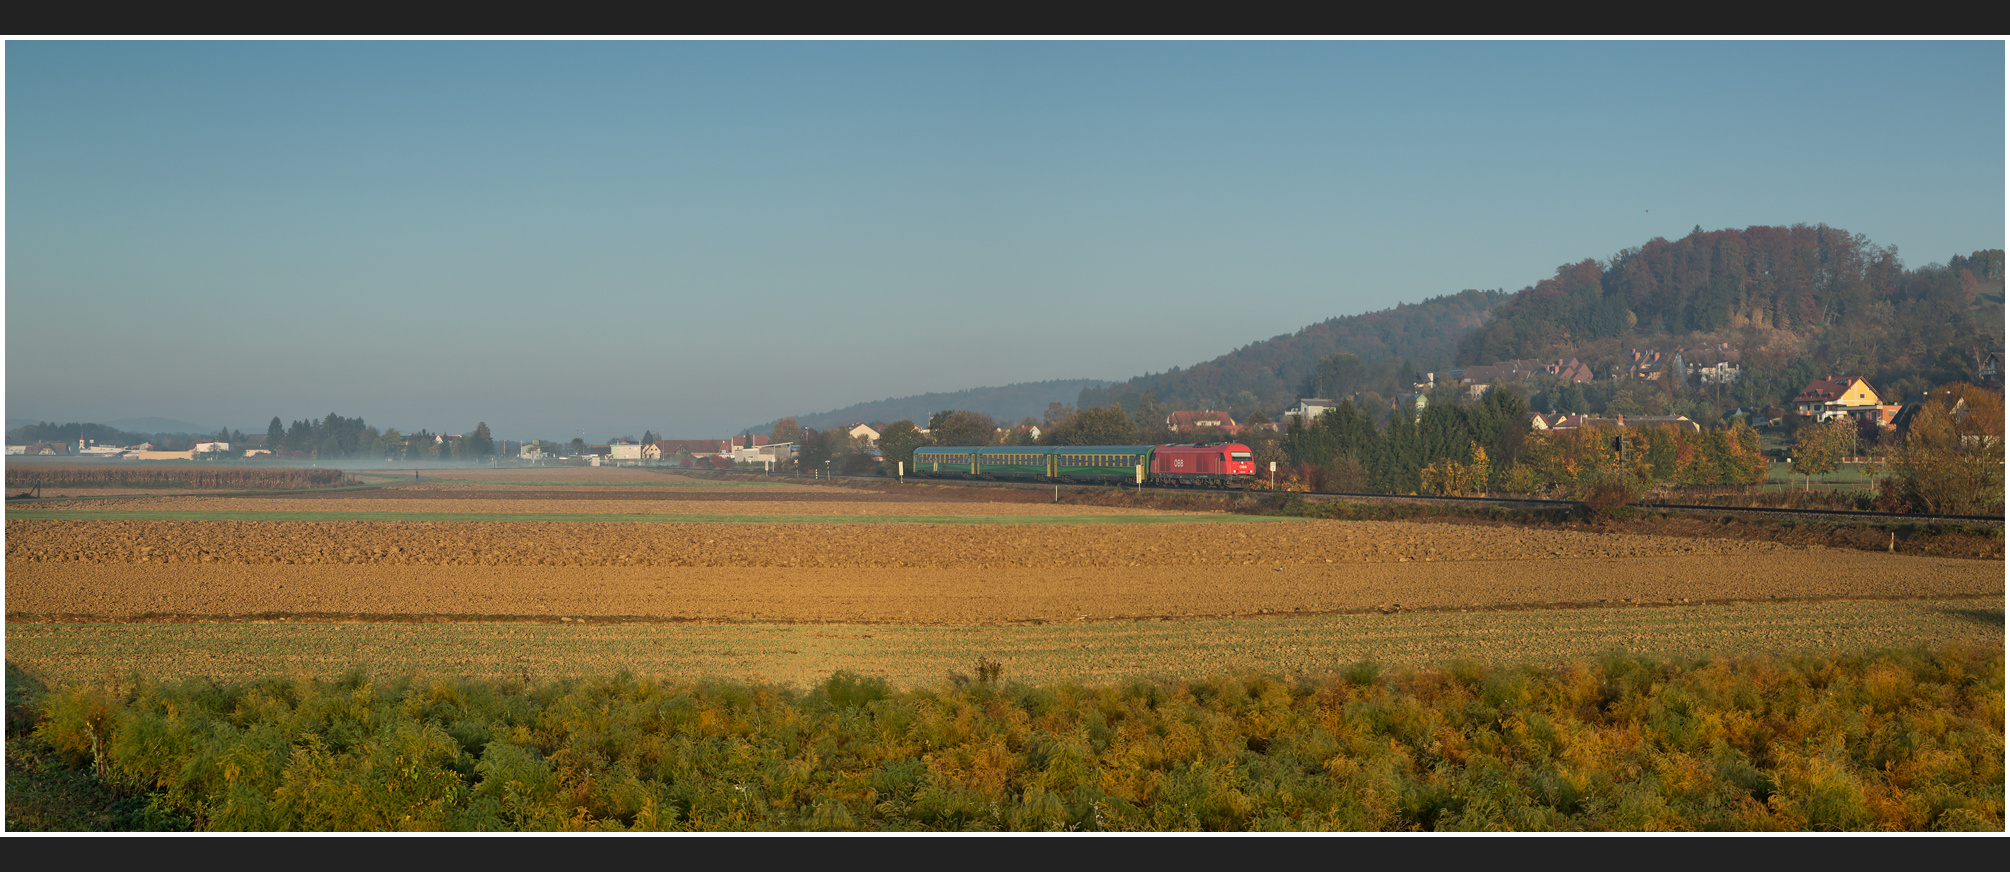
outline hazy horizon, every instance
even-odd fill
[[[1516,290],[1573,263],[1691,230],[1823,222],[1895,247],[1908,267],[2004,245],[2004,42],[1973,41],[957,42],[7,41],[6,418],[63,422],[160,417],[262,432],[270,417],[360,416],[375,426],[462,433],[485,421],[499,440],[661,434],[668,438],[723,438],[767,421],[887,398],[1056,379],[1118,379],[1194,364],[1309,324],[1474,288]]]

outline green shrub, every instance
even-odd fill
[[[36,690],[34,739],[49,755],[149,810],[119,820],[217,830],[1390,830],[2000,830],[2003,818],[2002,652],[1951,648],[1862,656],[1653,661],[1619,653],[1554,669],[1465,662],[1438,669],[1393,671],[1363,662],[1323,680],[1244,675],[1175,684],[1141,681],[1106,687],[973,684],[897,691],[881,679],[841,670],[804,696],[782,687],[714,681],[688,684],[618,676],[542,684],[374,677],[354,671],[333,682],[273,679],[236,685],[138,680]]]

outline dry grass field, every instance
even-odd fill
[[[876,493],[796,483],[706,481],[648,469],[440,470],[377,490],[239,496],[186,494],[10,504],[6,526],[7,658],[42,675],[74,677],[133,670],[155,675],[336,674],[353,665],[436,674],[556,676],[630,668],[639,673],[813,682],[839,668],[924,683],[987,655],[1025,679],[1094,680],[1259,671],[1314,673],[1362,659],[1423,663],[1463,658],[1544,662],[1607,650],[1676,654],[1824,651],[1949,643],[2002,644],[2002,561],[1917,557],[1747,541],[1601,534],[1560,529],[1274,519],[1028,502],[979,502],[922,485]]]

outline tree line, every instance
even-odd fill
[[[74,422],[62,424],[51,422],[40,422],[9,429],[6,435],[7,443],[13,445],[33,444],[39,442],[56,442],[75,446],[81,438],[93,444],[123,447],[147,443],[161,450],[186,450],[196,441],[215,438],[215,436],[175,432],[147,433],[121,430],[104,424]]]
[[[320,419],[300,419],[285,425],[277,415],[271,419],[265,437],[265,446],[281,457],[307,457],[317,459],[359,459],[480,461],[495,455],[494,440],[485,422],[478,423],[471,433],[464,435],[438,436],[424,429],[406,435],[395,428],[380,429],[367,425],[362,417],[348,418],[332,412]]]

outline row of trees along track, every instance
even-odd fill
[[[1443,496],[1334,492],[1303,492],[1260,490],[1212,491],[1194,488],[997,480],[912,477],[897,479],[875,475],[826,475],[820,471],[767,473],[741,470],[699,471],[665,468],[661,472],[702,477],[733,478],[762,478],[880,489],[914,486],[938,486],[987,489],[1048,491],[1071,494],[1097,494],[1118,491],[1155,495],[1177,495],[1219,501],[1225,510],[1274,508],[1294,499],[1311,502],[1338,501],[1366,503],[1487,507],[1571,511],[1605,508],[1580,500],[1483,496]],[[1790,517],[1971,524],[2003,526],[2002,515],[1939,514],[1859,510],[1802,509],[1781,507],[1716,505],[1658,502],[1626,502],[1623,507],[1641,510],[1762,515]]]

